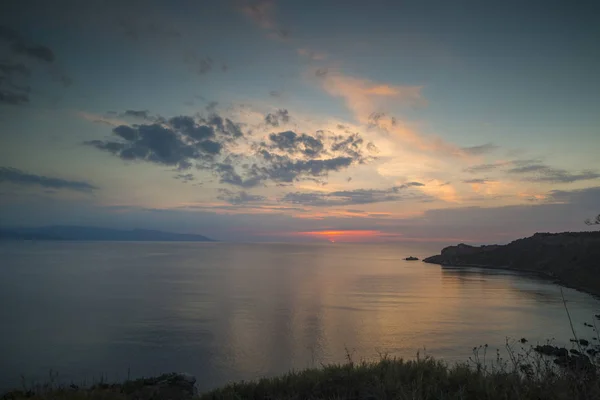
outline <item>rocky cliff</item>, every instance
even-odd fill
[[[566,285],[595,294],[600,296],[600,232],[567,232],[563,233],[537,233],[530,237],[516,240],[506,245],[473,246],[461,244],[444,248],[441,254],[424,259],[424,262],[446,265],[465,266],[474,266],[490,268],[504,268],[535,272],[555,279]]]

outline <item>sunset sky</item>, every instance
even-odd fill
[[[0,7],[0,226],[85,225],[132,229],[142,228],[202,234],[223,241],[353,241],[504,242],[540,231],[585,230],[584,220],[600,213],[600,30],[594,2],[540,1],[293,1],[289,0],[57,1],[7,0]]]

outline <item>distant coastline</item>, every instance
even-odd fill
[[[537,233],[530,237],[519,239],[505,245],[471,246],[463,243],[442,249],[441,254],[425,258],[423,262],[449,266],[509,270],[534,274],[544,278],[550,279],[561,285],[579,290],[600,297],[600,232],[565,232],[563,233]]]
[[[140,241],[193,242],[214,242],[214,240],[202,235],[194,234],[186,234],[142,229],[124,230],[84,226],[64,226],[50,226],[34,228],[11,228],[13,229],[0,228],[0,241],[22,241],[26,240],[45,241]]]

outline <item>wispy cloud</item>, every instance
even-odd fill
[[[124,120],[104,115],[96,114],[83,111],[78,111],[77,114],[79,117],[90,122],[106,125],[114,127],[121,125],[126,125],[128,122]]]
[[[30,100],[31,87],[29,86],[32,73],[31,62],[44,65],[53,79],[63,84],[63,86],[69,86],[73,81],[55,62],[56,57],[53,50],[44,45],[27,40],[17,31],[7,26],[0,26],[0,60],[0,105],[8,105],[15,106],[28,104]]]
[[[327,59],[327,54],[323,52],[319,52],[315,51],[305,48],[298,48],[297,51],[298,55],[305,57],[311,60],[317,61],[321,61]]]
[[[427,106],[427,101],[422,94],[423,86],[404,86],[377,82],[345,75],[338,70],[316,69],[314,73],[324,90],[332,96],[342,98],[357,122],[371,128],[376,128],[388,133],[415,147],[420,150],[451,155],[468,155],[468,152],[455,145],[446,142],[439,137],[427,136],[421,134],[402,121],[388,114],[389,110],[395,108],[417,108]]]
[[[11,167],[0,167],[0,182],[7,182],[20,185],[32,185],[41,186],[46,188],[59,189],[67,189],[79,191],[92,191],[98,189],[97,187],[87,182],[83,181],[68,180],[60,178],[33,174]]]
[[[219,189],[220,195],[219,193],[218,199],[234,205],[240,205],[250,203],[255,203],[265,201],[266,197],[258,195],[254,195],[249,193],[245,191],[240,191],[236,192],[228,189]]]
[[[239,10],[251,20],[260,28],[267,32],[267,37],[274,39],[285,40],[289,38],[290,34],[289,30],[279,25],[275,17],[275,10],[276,8],[274,0],[242,0],[239,4]]]
[[[544,164],[532,164],[509,169],[507,172],[513,174],[526,175],[520,179],[524,181],[532,182],[565,183],[571,183],[579,181],[594,180],[600,178],[600,173],[591,170],[587,170],[576,172],[571,172],[564,169],[550,167]]]
[[[462,150],[463,151],[468,154],[476,156],[490,153],[498,149],[500,147],[491,143],[486,143],[486,144],[475,146],[467,147],[463,147]]]
[[[287,203],[298,204],[309,206],[340,206],[377,203],[386,202],[393,202],[410,200],[419,201],[431,201],[432,198],[417,191],[407,190],[414,187],[421,187],[426,185],[418,182],[410,182],[403,185],[393,187],[385,189],[359,189],[343,191],[325,192],[291,192],[284,195],[280,200]]]

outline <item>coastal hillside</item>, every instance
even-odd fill
[[[539,273],[558,280],[563,284],[598,295],[600,295],[600,232],[566,232],[562,233],[537,233],[530,237],[516,240],[506,245],[473,246],[462,244],[447,247],[442,250],[440,255],[436,255],[422,260],[425,262],[443,265],[466,266],[473,266],[491,268],[505,268]]]

